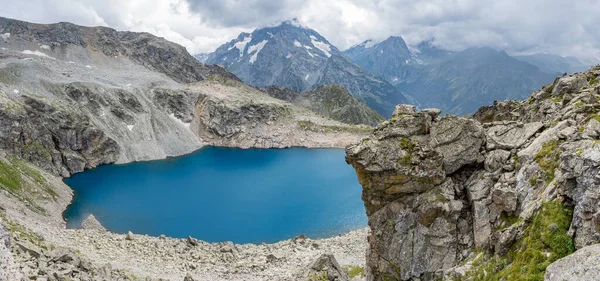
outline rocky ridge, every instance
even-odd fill
[[[418,112],[411,106],[398,106],[391,119],[379,125],[371,136],[346,149],[346,161],[354,166],[363,188],[363,196],[371,231],[367,256],[367,280],[543,280],[546,267],[564,256],[568,257],[547,268],[546,280],[559,280],[561,266],[589,256],[595,250],[581,250],[570,256],[575,250],[600,242],[597,174],[600,166],[598,145],[598,108],[600,65],[583,72],[564,76],[534,93],[527,101],[507,101],[480,108],[473,119],[451,116],[438,117],[439,112],[430,109]]]

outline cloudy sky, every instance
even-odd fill
[[[459,50],[473,46],[490,46],[513,54],[543,52],[587,58],[600,58],[600,1],[594,0],[407,0],[188,0],[0,0],[0,16],[41,23],[67,21],[82,25],[104,25],[120,30],[143,31],[152,33],[185,46],[191,54],[212,51],[222,44],[236,37],[240,33],[295,18],[301,23],[316,30],[342,50],[367,39],[382,40],[391,35],[402,35],[409,44],[435,37],[437,45],[454,50]]]

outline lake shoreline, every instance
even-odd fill
[[[72,202],[73,190],[63,183],[63,179],[40,171],[57,189],[59,196],[57,201],[47,200],[40,205],[49,212],[45,214],[39,214],[27,208],[20,207],[24,203],[3,193],[0,194],[0,202],[10,202],[5,206],[7,217],[35,233],[40,235],[48,246],[69,249],[90,260],[95,268],[115,272],[126,272],[140,277],[161,278],[169,280],[182,280],[188,273],[196,280],[297,280],[297,274],[307,268],[322,254],[332,253],[342,266],[353,266],[364,267],[369,229],[365,227],[332,237],[319,239],[303,239],[299,242],[289,239],[273,243],[252,243],[234,244],[229,242],[211,243],[197,240],[200,246],[191,248],[187,239],[142,235],[134,234],[134,240],[126,240],[127,235],[83,229],[67,229],[63,213]],[[198,260],[190,256],[199,253],[210,258]],[[233,255],[230,251],[223,252],[223,248],[233,247],[239,254]],[[14,261],[13,266],[18,266],[24,262]],[[328,147],[304,147],[310,149],[319,149]],[[165,241],[169,241],[168,246],[162,247]],[[210,146],[206,145],[191,153]]]

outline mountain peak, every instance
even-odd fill
[[[277,26],[256,29],[250,34],[240,34],[237,38],[223,45],[208,56],[206,63],[222,64],[248,84],[261,87],[274,85],[287,87],[296,91],[306,91],[325,84],[339,84],[344,86],[355,96],[361,98],[378,111],[386,115],[392,112],[393,106],[399,102],[408,102],[405,96],[384,80],[368,73],[342,55],[340,51],[325,38],[316,31],[300,24],[295,20],[283,22]],[[394,99],[392,103],[381,97],[393,95]]]

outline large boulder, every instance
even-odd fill
[[[107,231],[105,227],[97,220],[93,214],[90,214],[82,221],[81,226],[83,229],[96,230],[101,232],[105,232]]]
[[[310,267],[310,268],[301,274],[301,278],[306,279],[313,281],[349,281],[350,279],[348,272],[345,269],[341,267],[332,254],[322,254]]]
[[[544,278],[545,281],[596,281],[600,276],[600,244],[585,247],[568,256],[558,260],[547,267]]]

